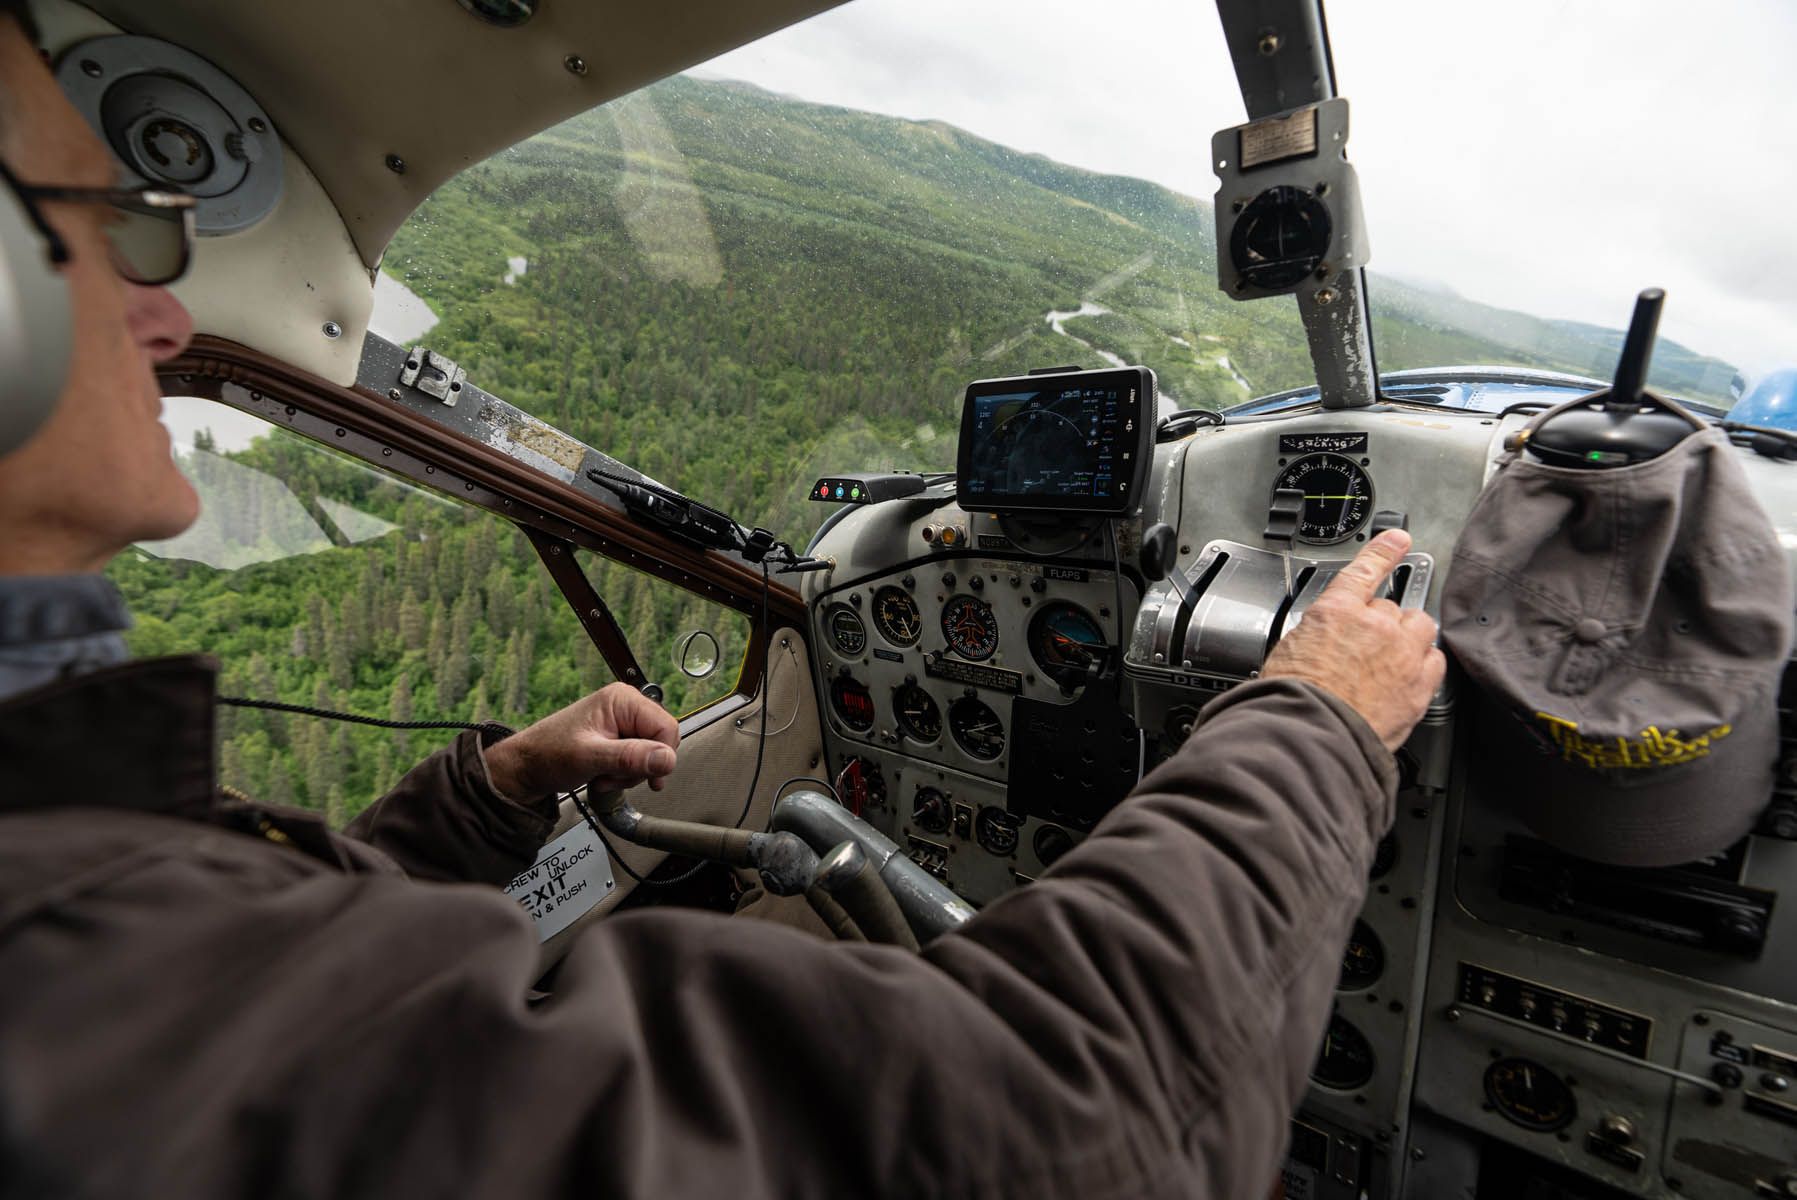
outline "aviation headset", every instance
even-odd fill
[[[66,283],[52,263],[45,238],[32,222],[24,201],[8,183],[0,182],[0,458],[9,454],[30,439],[52,411],[62,391],[72,358],[72,316]]]

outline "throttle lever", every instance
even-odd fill
[[[1388,510],[1378,510],[1374,515],[1369,525],[1368,534],[1369,539],[1391,529],[1408,530],[1408,514],[1402,511]]]
[[[1296,536],[1306,502],[1305,492],[1298,488],[1276,488],[1269,509],[1267,524],[1263,534],[1265,540],[1275,545],[1283,561],[1285,595],[1293,595],[1293,584],[1291,548]]]
[[[1179,571],[1175,569],[1176,534],[1172,527],[1164,523],[1156,523],[1143,532],[1138,559],[1144,578],[1151,583],[1166,579],[1181,600],[1182,606],[1191,605],[1193,599]]]

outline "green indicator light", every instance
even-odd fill
[[[1588,461],[1599,462],[1605,461],[1608,456],[1604,451],[1589,451],[1586,456]]]
[[[851,489],[851,499],[859,499],[861,495],[861,490],[857,485]]]

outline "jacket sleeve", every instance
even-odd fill
[[[381,850],[413,878],[443,882],[482,882],[502,887],[530,865],[555,824],[556,810],[554,797],[544,797],[534,804],[520,804],[499,793],[489,782],[483,751],[491,736],[464,730],[451,745],[430,755],[405,775],[396,787],[352,821],[344,834]]]
[[[34,1102],[29,1111],[87,1172],[95,1194],[320,1195],[875,1197],[1261,1197],[1323,1027],[1348,925],[1361,900],[1374,843],[1392,811],[1392,760],[1356,715],[1306,684],[1250,682],[1213,704],[1187,744],[1054,869],[916,955],[878,945],[823,942],[777,925],[658,908],[601,922],[574,944],[547,999],[530,995],[538,948],[527,917],[491,889],[421,886],[396,877],[320,875],[244,897],[239,876],[180,875],[182,921],[170,920],[171,880],[120,879],[110,889],[147,888],[163,907],[146,917],[122,895],[111,912],[183,941],[154,955],[160,986],[133,1002],[129,1037],[107,1015],[116,991],[103,980],[61,985],[90,1011],[64,1011],[75,1061],[48,1075],[67,1103]],[[102,1130],[109,1154],[86,1153]]]

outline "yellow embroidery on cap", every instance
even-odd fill
[[[1541,722],[1566,761],[1594,769],[1646,769],[1673,766],[1708,756],[1713,743],[1732,733],[1732,726],[1725,723],[1693,737],[1683,737],[1677,728],[1663,731],[1657,726],[1648,726],[1635,738],[1593,739],[1579,733],[1577,723],[1545,712],[1536,712],[1535,717]]]

